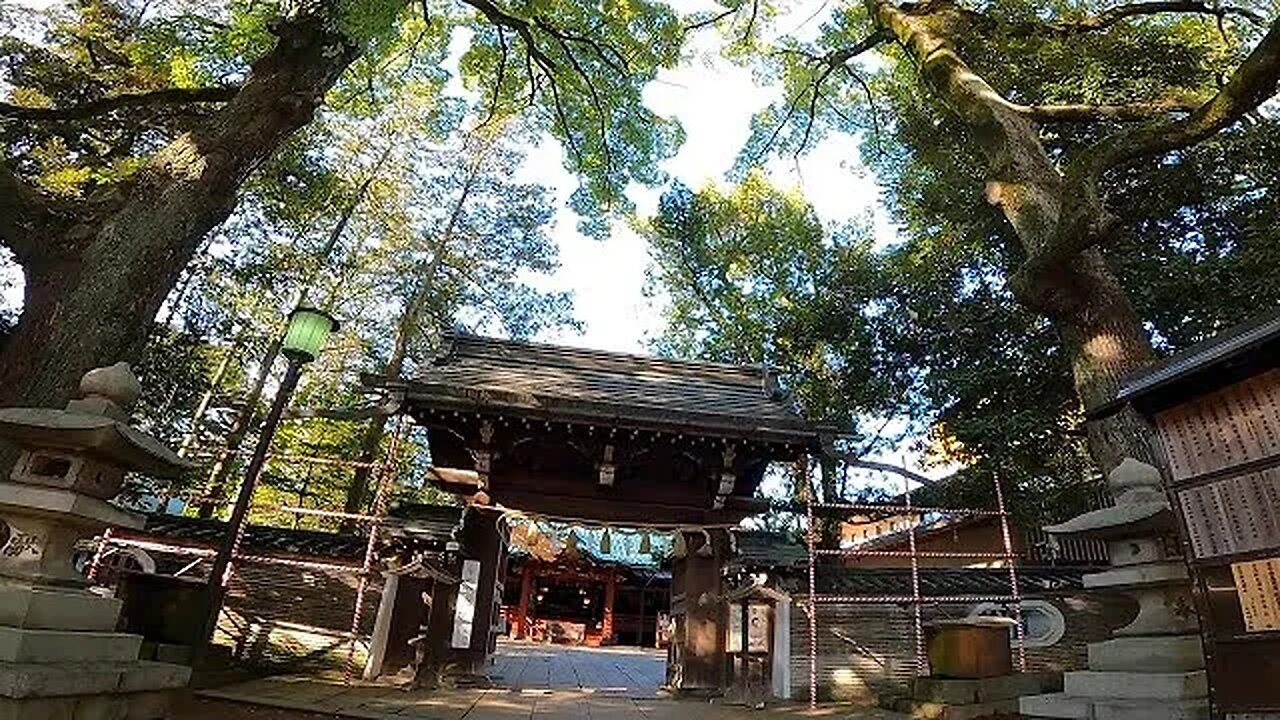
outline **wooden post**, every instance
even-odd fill
[[[616,596],[616,583],[617,577],[616,568],[610,567],[607,573],[604,602],[604,609],[601,644],[609,645],[614,644],[614,608]]]
[[[522,569],[521,589],[515,625],[515,639],[525,639],[528,634],[529,623],[528,619],[534,580],[534,565],[537,561],[530,558],[524,565]]]

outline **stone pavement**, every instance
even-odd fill
[[[650,651],[617,648],[597,649],[555,647],[515,643],[502,645],[490,671],[495,687],[488,689],[467,689],[409,692],[388,684],[343,684],[341,680],[296,676],[266,678],[199,693],[203,697],[366,720],[572,720],[602,718],[625,720],[736,720],[750,718],[832,717],[883,720],[905,716],[872,709],[824,706],[813,714],[802,708],[773,708],[763,711],[705,701],[671,699],[660,687],[664,671],[663,655]]]

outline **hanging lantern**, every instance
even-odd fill
[[[673,556],[676,558],[684,558],[688,552],[687,543],[684,537],[684,533],[680,531],[677,531],[673,545]]]
[[[578,549],[579,539],[575,531],[571,531],[565,541],[565,548],[567,551],[576,552]]]
[[[599,545],[600,554],[610,554],[612,548],[611,537],[609,529],[606,527],[602,533]]]
[[[650,534],[646,532],[641,535],[639,549],[639,553],[644,554],[652,554],[652,548]]]

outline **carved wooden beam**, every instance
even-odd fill
[[[604,445],[601,462],[598,464],[599,474],[599,485],[607,487],[612,487],[615,479],[616,467],[614,463],[614,447],[612,443]]]
[[[712,508],[718,510],[724,508],[725,498],[734,491],[738,477],[734,471],[734,464],[736,457],[736,447],[730,444],[724,451],[722,457],[723,464],[716,495]]]

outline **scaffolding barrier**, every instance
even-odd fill
[[[379,535],[385,522],[388,496],[398,466],[400,450],[411,421],[402,415],[390,435],[386,453],[379,461],[369,462],[333,457],[268,452],[267,459],[307,465],[374,469],[375,489],[369,514],[361,514],[277,504],[258,506],[259,510],[282,512],[298,516],[342,520],[368,526],[361,564],[314,561],[244,552],[241,548],[248,522],[238,528],[230,563],[222,580],[224,587],[229,587],[243,566],[271,566],[322,572],[352,578],[356,587],[351,607],[349,629],[336,635],[345,645],[344,682],[349,685],[362,669],[357,667],[357,651],[375,564]],[[121,536],[114,528],[107,528],[99,538],[85,575],[91,583],[99,582],[104,560],[114,548],[127,548],[194,558],[173,576],[183,575],[216,556],[216,549]],[[178,498],[190,505],[225,504],[227,496],[164,492],[159,495],[161,513],[166,508],[169,499]],[[234,453],[204,453],[188,454],[192,458],[224,461]],[[247,455],[242,450],[233,455]],[[251,497],[250,510],[255,509]]]
[[[818,607],[826,605],[877,604],[910,605],[916,677],[927,675],[929,670],[924,634],[923,609],[926,605],[942,603],[998,603],[1010,606],[1016,630],[1017,668],[1024,673],[1027,667],[1025,630],[1023,622],[1017,565],[1018,556],[1014,551],[1003,490],[998,478],[993,480],[996,509],[926,507],[913,505],[911,480],[903,477],[903,503],[868,503],[824,502],[817,497],[807,463],[802,461],[799,468],[806,520],[807,574],[808,596],[805,603],[808,622],[808,646],[809,708],[816,708],[818,703],[819,626]],[[922,519],[926,516],[983,516],[999,518],[1002,552],[924,551],[917,547],[917,532],[922,523],[910,521],[907,527],[908,550],[878,550],[838,547],[822,547],[817,522],[819,515],[841,522],[848,519],[851,513],[863,513],[915,515]],[[911,587],[911,595],[852,595],[833,593],[819,594],[817,579],[819,558],[847,558],[864,557],[903,558],[909,560]],[[1004,562],[1008,570],[1010,590],[1008,595],[926,595],[921,592],[920,561],[938,559],[977,560],[998,560]]]

